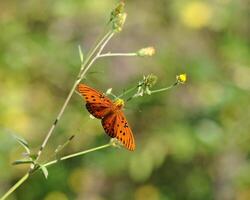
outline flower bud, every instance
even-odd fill
[[[111,22],[116,18],[117,18],[118,15],[124,12],[125,3],[122,1],[115,7],[117,8],[113,9],[110,15],[110,19],[109,22]]]
[[[144,82],[145,86],[149,87],[150,89],[152,87],[156,84],[158,77],[153,74],[150,74],[144,77]]]
[[[142,57],[147,56],[153,56],[155,53],[155,48],[153,47],[148,47],[140,49],[137,53],[137,55]]]
[[[119,140],[115,138],[111,138],[110,141],[110,143],[113,147],[122,148],[120,147],[124,145],[119,141]]]
[[[112,27],[114,32],[121,32],[124,24],[126,20],[127,14],[128,13],[121,13],[119,14],[114,18]]]

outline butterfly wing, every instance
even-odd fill
[[[132,151],[135,150],[135,143],[133,134],[131,129],[122,111],[120,110],[116,113],[117,117],[115,125],[116,138],[122,142],[125,146],[127,148]]]
[[[135,149],[135,143],[132,131],[128,124],[128,123],[122,111],[120,110],[117,111],[108,115],[102,119],[102,125],[105,131],[110,137],[114,137],[121,141],[126,148],[132,151]]]
[[[77,91],[82,95],[87,103],[86,102],[86,107],[89,112],[95,117],[101,119],[109,113],[113,104],[111,100],[106,96],[100,92],[99,92],[92,88],[84,84],[79,84],[77,87]]]
[[[102,125],[105,131],[110,137],[114,138],[116,136],[115,131],[115,124],[117,119],[117,115],[113,113],[108,114],[110,115],[105,116],[102,120]]]

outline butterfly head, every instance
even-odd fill
[[[115,100],[114,105],[115,103],[115,106],[119,107],[117,108],[122,108],[124,105],[124,100],[117,98],[119,99]]]

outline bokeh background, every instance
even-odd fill
[[[127,0],[126,4],[127,20],[123,31],[115,36],[104,51],[121,52],[133,52],[145,46],[154,46],[157,50],[156,56],[147,58],[104,58],[97,61],[87,75],[86,83],[103,91],[111,87],[117,95],[125,88],[135,86],[142,76],[152,72],[159,77],[154,89],[165,87],[174,83],[176,74],[187,72],[188,82],[169,91],[135,99],[127,104],[125,112],[135,135],[137,147],[136,152],[130,152],[124,149],[109,148],[66,161],[50,167],[48,180],[44,178],[41,172],[36,173],[17,190],[9,199],[28,200],[69,200],[73,199],[104,200],[125,200],[129,199],[142,200],[245,200],[250,199],[250,91],[249,1],[245,0],[177,0],[157,0],[153,1],[135,0]],[[85,55],[104,28],[112,9],[118,2],[114,0],[63,0],[25,1],[13,0],[0,2],[0,191],[1,195],[26,172],[28,166],[12,166],[11,162],[22,157],[23,148],[13,139],[12,134],[20,135],[28,141],[34,154],[41,143],[64,101],[77,75],[80,64],[78,45],[82,46]],[[70,135],[75,134],[75,138],[60,155],[64,155],[107,143],[110,139],[103,132],[99,121],[90,119],[81,99],[78,95],[74,95],[63,117],[55,131],[41,159],[46,162],[58,145],[63,143]]]

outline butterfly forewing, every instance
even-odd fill
[[[77,89],[79,93],[83,96],[87,103],[86,102],[86,107],[89,112],[95,117],[100,119],[102,118],[109,113],[113,104],[111,100],[108,97],[101,93],[91,88],[84,84],[79,84]]]
[[[95,90],[96,89],[91,88],[84,84],[79,84],[77,89],[80,94],[84,97],[87,103],[97,103],[97,104],[101,103],[102,106],[110,107],[113,104],[111,100],[106,96],[102,93]]]

